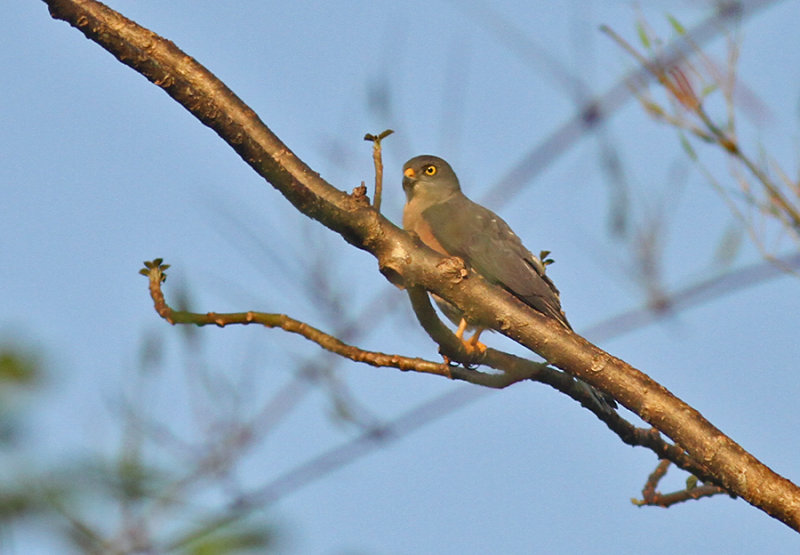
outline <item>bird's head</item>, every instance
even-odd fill
[[[417,198],[423,197],[432,202],[436,202],[445,200],[454,194],[460,192],[460,186],[456,175],[448,163],[442,159],[431,155],[423,155],[412,158],[403,165],[403,187],[408,201]]]

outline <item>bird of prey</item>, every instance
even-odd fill
[[[572,329],[561,307],[559,291],[545,272],[545,264],[522,244],[520,239],[503,219],[490,210],[472,201],[462,193],[456,174],[446,160],[430,155],[422,155],[410,159],[403,167],[403,188],[407,198],[403,214],[403,228],[415,233],[425,245],[445,256],[458,257],[489,282],[502,287],[524,303],[567,328]],[[467,322],[457,308],[443,299],[434,296],[443,313],[459,326],[457,334],[460,338],[468,326],[478,326],[477,334],[465,345],[486,349],[476,341],[480,330],[479,323]]]

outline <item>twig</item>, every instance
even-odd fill
[[[373,142],[373,158],[375,170],[375,189],[373,205],[376,210],[380,212],[380,208],[382,197],[382,189],[383,167],[381,155],[381,141],[393,133],[394,131],[390,129],[386,129],[378,135],[366,134],[364,140]]]
[[[697,478],[691,475],[687,480],[687,487],[683,490],[665,494],[660,493],[657,489],[660,480],[665,476],[670,465],[670,460],[661,460],[654,471],[650,474],[643,488],[641,500],[631,499],[632,503],[638,506],[655,506],[665,508],[675,504],[721,494],[731,495],[727,491],[715,485],[705,484],[699,486],[696,484]]]
[[[368,364],[377,367],[392,367],[404,371],[413,371],[450,377],[450,369],[446,364],[433,362],[422,359],[364,350],[345,343],[333,336],[284,314],[268,313],[251,311],[234,313],[196,313],[174,310],[166,302],[160,284],[166,280],[165,270],[169,267],[161,258],[145,262],[145,267],[139,273],[148,277],[150,293],[156,312],[170,324],[193,324],[198,326],[213,325],[220,327],[237,324],[241,325],[258,324],[271,328],[280,328],[286,331],[300,335],[329,351],[354,361]]]

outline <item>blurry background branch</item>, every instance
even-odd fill
[[[765,257],[787,272],[793,270],[778,263],[775,256],[765,248],[764,226],[755,224],[751,212],[766,220],[773,220],[777,225],[778,232],[791,238],[795,249],[800,243],[800,181],[792,180],[778,161],[767,156],[757,160],[739,140],[735,104],[745,98],[753,98],[737,77],[737,63],[739,56],[739,42],[728,36],[726,65],[720,66],[702,51],[695,40],[673,17],[670,21],[675,32],[687,45],[684,54],[676,58],[664,57],[662,41],[644,20],[639,23],[639,37],[647,55],[643,54],[608,26],[601,29],[637,60],[640,67],[646,70],[667,94],[667,106],[661,105],[646,88],[648,80],[630,84],[644,110],[656,120],[673,127],[687,156],[700,170],[748,232]],[[689,138],[698,139],[701,144],[715,146],[737,164],[731,168],[733,183],[728,185],[706,168]],[[720,116],[712,116],[707,108],[719,94],[724,108]],[[723,119],[719,124],[714,118]]]

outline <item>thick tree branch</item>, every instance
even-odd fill
[[[174,310],[166,302],[161,285],[166,279],[166,270],[170,267],[160,259],[144,262],[145,267],[138,272],[148,278],[150,293],[156,312],[170,324],[214,325],[219,326],[257,324],[298,334],[327,350],[348,359],[378,367],[392,367],[400,370],[433,374],[496,389],[501,389],[524,380],[533,380],[549,385],[574,399],[591,411],[628,445],[647,447],[660,457],[706,481],[713,481],[714,477],[703,466],[699,465],[680,448],[665,441],[656,429],[637,428],[614,411],[598,403],[593,394],[578,385],[573,377],[543,363],[538,363],[507,353],[489,348],[480,359],[481,364],[503,372],[499,374],[490,374],[467,368],[397,355],[364,350],[345,343],[333,336],[286,315],[251,311],[235,313],[196,313]],[[471,356],[464,349],[461,341],[439,320],[424,289],[412,287],[408,293],[425,329],[446,349],[451,348],[450,354],[457,360],[467,360]]]
[[[636,427],[617,412],[598,403],[594,394],[579,386],[577,381],[570,375],[553,368],[544,363],[538,363],[504,352],[489,348],[477,359],[465,350],[463,344],[438,317],[425,290],[417,287],[410,287],[408,292],[411,303],[420,323],[448,358],[466,363],[479,363],[501,371],[503,374],[486,374],[466,368],[453,367],[450,375],[455,379],[464,379],[472,383],[500,389],[525,380],[531,380],[546,384],[571,397],[593,413],[627,445],[647,447],[661,458],[672,462],[677,466],[706,482],[714,482],[716,478],[678,446],[666,442],[655,427],[648,429]]]
[[[800,531],[800,488],[766,467],[694,410],[644,374],[547,318],[472,273],[459,280],[438,267],[445,258],[416,244],[412,237],[381,216],[377,211],[325,182],[290,151],[237,96],[203,67],[172,44],[102,5],[90,0],[48,0],[52,16],[67,21],[119,59],[160,87],[221,137],[304,214],[323,223],[352,244],[375,255],[381,272],[394,283],[431,290],[463,310],[470,320],[493,322],[493,328],[542,356],[549,363],[614,396],[622,404],[670,438],[707,470],[717,483],[795,529]]]

